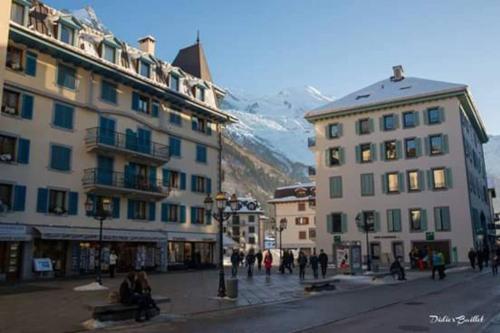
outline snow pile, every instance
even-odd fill
[[[92,283],[74,288],[74,291],[97,291],[108,290],[108,287],[106,287],[96,282],[92,282]]]

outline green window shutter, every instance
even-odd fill
[[[379,118],[379,129],[380,131],[384,131],[384,117],[382,116],[380,117]]]
[[[375,215],[374,224],[374,230],[375,232],[379,232],[381,231],[380,220],[380,214],[379,212],[375,212],[374,215]]]
[[[77,215],[78,213],[78,192],[69,192],[68,197],[68,215]]]
[[[186,221],[186,207],[183,205],[182,205],[179,207],[180,211],[180,223],[185,223]]]
[[[382,191],[383,193],[387,193],[387,182],[386,178],[387,178],[385,174],[383,174],[382,176],[381,174],[381,179]]]
[[[415,139],[416,145],[416,153],[417,157],[423,156],[422,155],[422,147],[421,138],[417,138]]]
[[[443,153],[449,153],[449,146],[448,139],[448,135],[442,135],[442,143]]]
[[[162,203],[161,206],[161,221],[164,222],[168,222],[169,220],[169,215],[168,217],[169,209],[169,204],[165,203]]]
[[[451,168],[446,168],[445,171],[445,179],[447,188],[451,188],[453,187],[453,183],[452,170]]]
[[[442,226],[442,222],[443,222],[441,218],[441,208],[439,207],[434,207],[434,217],[435,231],[437,231],[439,230],[439,226]]]
[[[404,192],[404,177],[405,179],[404,174],[404,172],[400,172],[399,174],[398,172],[398,180],[399,192]]]
[[[22,102],[21,117],[25,119],[32,119],[33,117],[34,97],[30,95],[24,95],[23,93],[22,98]]]
[[[342,196],[342,180],[341,176],[333,176],[335,177],[330,177],[330,198],[341,198]]]
[[[442,124],[445,120],[445,113],[444,108],[440,107],[439,110],[440,117],[440,121]]]
[[[112,217],[115,218],[119,218],[120,216],[120,198],[116,197],[113,197],[112,200]]]
[[[190,212],[190,218],[191,224],[195,224],[197,223],[196,220],[196,209],[195,207],[191,207]]]
[[[360,145],[357,145],[355,148],[355,150],[356,162],[359,163],[361,162],[361,152]]]
[[[445,230],[451,231],[451,224],[450,215],[450,211],[449,207],[443,207],[442,210],[442,220]]]
[[[182,172],[180,174],[180,190],[185,190],[186,188],[186,173]]]
[[[385,145],[382,141],[382,143],[380,143],[380,159],[381,161],[385,161]]]
[[[388,209],[387,212],[387,231],[390,232],[395,231],[394,224],[394,210],[390,209]]]
[[[371,151],[371,153],[372,161],[376,161],[377,160],[376,151],[376,144],[372,144],[370,145]]]
[[[395,114],[393,115],[394,119],[394,128],[397,129],[400,127],[399,120],[399,115],[397,114]]]
[[[422,113],[425,126],[426,125],[430,124],[429,123],[428,118],[428,110],[426,109],[427,110],[423,110]]]
[[[368,121],[370,133],[373,133],[374,131],[374,120],[371,118],[370,117]]]
[[[432,190],[433,189],[432,184],[433,186],[432,172],[431,170],[428,170],[426,171],[427,175],[427,188],[428,190]]]
[[[345,162],[345,150],[342,146],[340,149],[339,147],[339,159],[340,165],[343,165]]]
[[[397,159],[399,159],[403,158],[402,149],[402,142],[399,140],[397,140],[396,143],[396,149]]]
[[[340,138],[343,134],[343,124],[338,123],[340,124],[336,125],[338,126],[338,135]]]
[[[169,181],[170,173],[168,169],[163,169],[163,186],[167,186],[169,185]]]
[[[423,190],[425,185],[424,186],[425,180],[424,171],[420,170],[418,172],[418,186],[419,190]]]
[[[155,221],[156,217],[156,202],[149,202],[149,209],[148,220],[151,221]]]
[[[330,125],[331,124],[329,124],[325,126],[325,138],[330,139],[331,139],[330,134],[330,129],[329,131]]]
[[[326,149],[325,152],[325,166],[329,167],[331,166],[330,161],[330,154],[329,149]]]
[[[420,112],[416,111],[414,113],[413,111],[414,117],[415,127],[419,126],[420,124],[420,118],[419,113]]]
[[[135,217],[135,201],[131,199],[128,199],[127,208],[127,218],[130,219],[134,219]]]
[[[401,211],[400,209],[397,209],[393,210],[393,216],[395,231],[400,232],[401,230]]]
[[[347,215],[344,213],[342,213],[341,216],[341,231],[342,233],[346,233],[348,230],[348,226]]]
[[[327,217],[327,232],[331,234],[333,233],[333,218],[331,214],[328,214]]]
[[[355,123],[355,131],[356,135],[359,135],[360,133],[359,129],[360,125],[359,126],[359,121],[358,119]]]
[[[429,156],[430,154],[430,137],[428,136],[424,138],[425,154],[425,155]]]
[[[422,231],[426,231],[427,229],[427,213],[426,209],[421,209],[421,221]]]

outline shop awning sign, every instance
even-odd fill
[[[31,234],[28,233],[28,230],[26,226],[18,225],[4,225],[0,226],[0,241],[30,241],[32,238]]]
[[[99,238],[99,229],[89,228],[54,227],[50,226],[36,226],[35,229],[39,232],[42,239],[53,240],[74,240],[97,241]],[[167,240],[164,233],[157,231],[114,229],[103,229],[103,240],[106,241],[139,242],[161,242]]]

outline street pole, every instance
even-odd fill
[[[281,273],[283,274],[284,272],[283,258],[282,241],[282,232],[283,230],[280,225],[279,233],[280,231],[280,264],[279,268]]]
[[[225,297],[226,295],[225,281],[225,277],[223,261],[223,223],[224,219],[223,214],[223,209],[219,208],[219,262],[220,266],[219,279],[219,284],[218,297]]]
[[[97,281],[101,286],[102,284],[101,268],[102,252],[102,238],[103,226],[103,222],[104,218],[102,217],[100,217],[100,221],[99,238],[99,243],[98,258],[97,277]]]

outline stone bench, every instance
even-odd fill
[[[131,319],[135,319],[135,315],[138,310],[138,305],[126,305],[119,303],[114,303],[110,304],[108,303],[102,302],[100,303],[92,304],[87,306],[92,313],[92,318],[99,321],[119,321]],[[172,301],[167,297],[157,296],[153,298],[157,305],[168,303]],[[159,311],[152,309],[148,309],[148,314],[150,318],[151,318],[159,314]]]
[[[304,286],[304,290],[308,292],[315,291],[331,290],[335,290],[335,286],[334,283],[340,281],[337,279],[331,278],[327,278],[325,279],[309,279],[300,281],[300,284]]]

